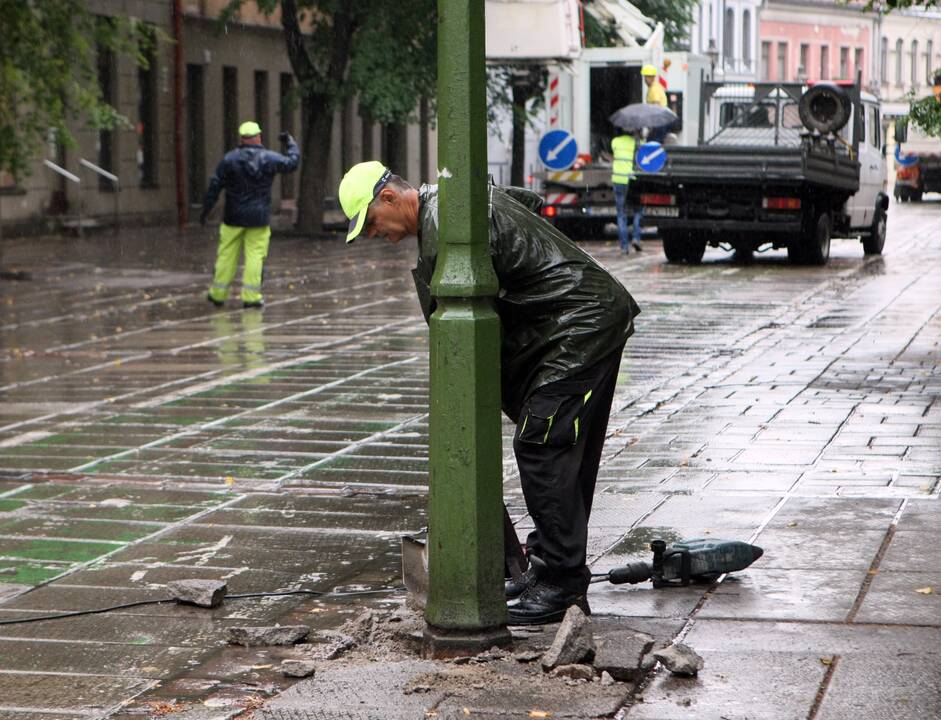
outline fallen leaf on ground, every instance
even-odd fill
[[[531,710],[529,713],[529,717],[534,718],[546,718],[550,717],[550,713],[546,711],[536,710]]]
[[[924,587],[916,589],[915,592],[925,595],[929,595],[934,593],[933,587],[929,586]]]
[[[833,662],[833,659],[828,657],[822,657],[818,659],[822,664],[826,666],[830,666]]]

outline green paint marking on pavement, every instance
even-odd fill
[[[24,501],[7,499],[5,500],[0,499],[0,513],[11,512],[27,505],[27,502]]]
[[[45,483],[36,485],[29,486],[21,491],[15,493],[15,499],[36,500],[46,500],[63,496],[68,494],[74,491],[74,486],[65,485],[61,485],[53,483]]]
[[[25,562],[13,562],[0,560],[0,583],[7,583],[33,586],[49,580],[61,574],[69,569],[71,565],[42,564]]]
[[[0,556],[26,560],[43,560],[76,563],[83,563],[112,552],[126,544],[118,542],[78,542],[63,540],[35,539],[18,539],[0,538]]]

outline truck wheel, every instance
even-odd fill
[[[706,241],[701,241],[692,236],[686,245],[685,260],[690,264],[700,264],[702,260],[706,247]]]
[[[687,249],[687,242],[683,234],[671,233],[663,233],[662,240],[663,250],[668,262],[676,264],[686,261]]]
[[[806,262],[803,251],[803,245],[802,240],[796,240],[791,242],[787,246],[788,261],[792,264],[797,265],[803,264]]]
[[[869,235],[863,239],[862,243],[865,255],[881,255],[885,243],[887,226],[885,212],[881,210],[877,210],[875,214]]]
[[[806,263],[813,265],[826,265],[830,254],[831,227],[830,218],[828,212],[821,212],[812,229],[805,238],[803,249],[803,256]]]

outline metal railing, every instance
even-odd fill
[[[113,232],[117,234],[119,227],[119,204],[120,182],[119,177],[84,158],[80,158],[79,163],[82,167],[95,173],[112,183],[114,190],[114,215]],[[67,180],[81,186],[81,178],[48,159],[44,159],[43,163],[46,167]],[[84,237],[84,223],[83,210],[84,202],[80,192],[79,198],[77,226],[79,237]]]
[[[117,235],[119,227],[119,204],[120,182],[119,178],[112,173],[83,158],[78,161],[81,166],[96,173],[100,176],[112,183],[114,194],[114,214],[113,233]]]

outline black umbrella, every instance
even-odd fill
[[[628,132],[636,132],[646,127],[652,135],[669,132],[679,125],[679,118],[673,111],[659,105],[643,103],[634,103],[623,107],[611,115],[609,119],[612,124],[623,129]]]

